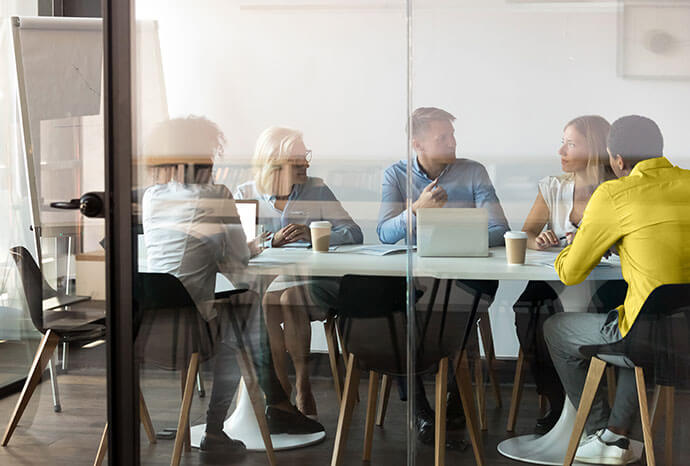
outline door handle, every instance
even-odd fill
[[[50,203],[50,207],[58,209],[65,209],[74,210],[79,209],[82,214],[87,217],[98,218],[104,218],[104,192],[89,192],[84,194],[78,199],[72,199],[69,201],[59,201]]]

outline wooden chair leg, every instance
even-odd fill
[[[238,356],[238,361],[240,369],[253,409],[259,427],[270,466],[275,466],[277,463],[268,425],[265,415],[265,407],[263,395],[258,385],[257,378],[251,357],[245,348],[241,346]]]
[[[435,396],[435,466],[444,466],[445,462],[446,434],[446,417],[447,395],[448,361],[448,357],[441,359],[436,377],[435,384],[436,391]]]
[[[675,388],[672,386],[664,387],[666,404],[665,421],[666,419],[665,432],[664,457],[666,466],[671,466],[673,461],[673,448],[674,420]]]
[[[171,462],[171,466],[179,466],[186,435],[189,427],[189,420],[190,412],[195,385],[195,379],[198,368],[199,353],[192,353],[186,373],[186,380],[183,394],[174,446]]]
[[[661,385],[656,385],[653,394],[652,399],[650,403],[650,413],[651,425],[652,431],[656,431],[657,426],[660,419],[663,413],[660,407],[664,405],[663,396],[666,393]]]
[[[107,452],[108,444],[108,424],[106,423],[102,434],[97,453],[96,457],[94,461],[93,466],[101,466]]]
[[[360,376],[360,370],[357,366],[356,357],[351,353],[348,358],[343,398],[341,402],[332,459],[331,460],[331,466],[338,466],[342,465],[348,435],[356,397],[357,388],[359,384]]]
[[[612,407],[615,401],[616,387],[617,382],[616,381],[616,370],[614,366],[609,366],[606,370],[607,381],[608,397],[608,404]]]
[[[455,375],[467,423],[467,427],[475,458],[476,466],[484,466],[484,455],[482,442],[475,409],[475,402],[472,395],[471,378],[467,356],[463,350],[456,368]]]
[[[379,374],[373,371],[370,371],[369,376],[369,385],[366,416],[365,426],[364,447],[362,461],[371,461],[371,454],[373,439],[374,421],[375,421],[379,384]]]
[[[578,409],[575,422],[564,461],[564,466],[568,466],[572,465],[580,440],[582,433],[594,399],[606,366],[605,362],[595,357],[592,357],[590,364]]]
[[[376,426],[383,427],[384,422],[391,390],[392,384],[391,376],[387,375],[383,375],[382,380],[380,394],[380,402],[377,409]]]
[[[180,435],[179,432],[182,432],[182,446],[185,452],[191,452],[191,431],[189,421],[184,426],[182,431],[178,430],[176,434],[176,438]],[[183,399],[187,389],[188,371],[180,371],[180,386],[181,400]],[[189,365],[187,369],[189,369]],[[191,407],[191,400],[190,405]],[[190,359],[191,362],[191,356]],[[198,365],[197,368],[198,371]]]
[[[640,367],[635,367],[635,376],[637,388],[640,413],[643,433],[646,459],[647,466],[655,466],[655,458],[654,454],[652,432],[647,399],[646,388],[643,369]]]
[[[150,444],[156,444],[157,442],[154,428],[144,399],[143,394],[140,389],[139,395],[140,394],[139,406],[140,416],[140,420],[143,426]]]
[[[519,351],[513,385],[511,399],[506,430],[510,432],[514,430],[515,425],[520,403],[523,383],[524,366],[525,364],[523,352],[521,348]]]
[[[11,416],[2,440],[1,446],[6,446],[18,424],[20,419],[26,408],[30,400],[33,393],[40,382],[42,374],[51,358],[56,346],[59,342],[59,338],[52,330],[48,330],[42,338],[36,353],[19,399]]]
[[[486,398],[485,393],[486,387],[484,381],[484,377],[482,367],[482,361],[479,356],[474,362],[475,393],[477,404],[480,428],[482,430],[487,430],[486,405]]]
[[[489,380],[491,384],[496,402],[497,407],[502,407],[502,398],[500,388],[496,374],[494,365],[496,361],[495,353],[495,349],[489,315],[488,313],[479,320],[479,328],[487,362]]]
[[[323,323],[328,349],[329,361],[338,402],[340,403],[342,396],[342,386],[343,382],[340,373],[338,361],[339,361],[340,357],[334,320],[330,318]]]

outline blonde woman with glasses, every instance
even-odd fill
[[[363,242],[363,235],[360,228],[352,219],[322,179],[306,175],[312,155],[305,145],[301,131],[282,127],[270,127],[261,133],[257,141],[253,160],[255,175],[254,180],[240,185],[236,193],[237,199],[255,199],[259,201],[259,222],[270,235],[266,247],[310,246],[309,224],[313,221],[328,221],[333,225],[329,245],[358,244]],[[288,379],[285,352],[290,354],[296,373],[296,405],[304,415],[317,416],[316,405],[310,383],[308,364],[311,340],[311,321],[326,319],[337,298],[339,283],[337,278],[279,276],[270,285],[263,299],[265,315],[276,372],[286,392],[291,394],[291,387]]]

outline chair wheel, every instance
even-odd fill
[[[54,406],[54,412],[58,413],[61,412],[61,405],[59,404],[55,405]]]

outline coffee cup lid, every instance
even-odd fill
[[[310,228],[331,228],[332,226],[330,222],[328,221],[314,221],[310,223]]]
[[[507,239],[527,239],[527,233],[526,233],[522,231],[509,231],[504,234],[504,238]]]

